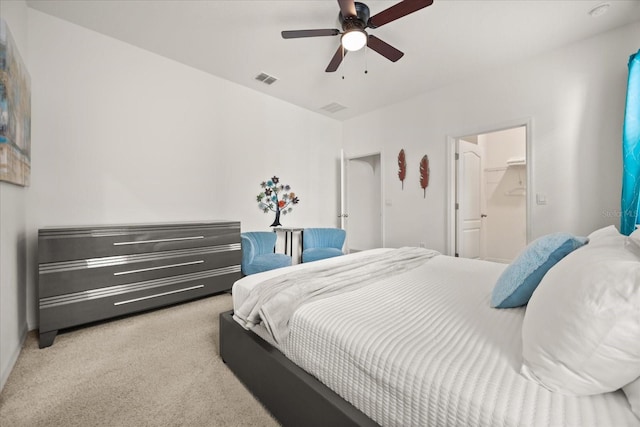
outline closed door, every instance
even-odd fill
[[[457,150],[456,203],[456,255],[460,257],[478,259],[482,258],[483,239],[482,220],[482,156],[481,149],[475,144],[460,140],[457,144]]]

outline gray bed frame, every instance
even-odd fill
[[[377,424],[333,391],[288,359],[277,349],[252,332],[246,330],[233,320],[232,311],[220,313],[220,357],[240,380],[283,426],[325,427],[330,426],[379,426]]]

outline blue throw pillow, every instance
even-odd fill
[[[499,278],[492,292],[491,306],[497,308],[511,308],[526,305],[534,291],[548,270],[563,258],[571,252],[587,243],[588,239],[584,237],[577,237],[567,233],[554,233],[539,238],[530,243],[503,272]]]

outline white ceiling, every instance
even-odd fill
[[[435,0],[433,5],[379,28],[368,31],[404,52],[405,56],[395,63],[367,49],[349,53],[336,73],[323,72],[339,45],[339,36],[283,40],[280,35],[281,30],[340,28],[337,19],[339,8],[336,0],[273,1],[137,0],[27,0],[30,7],[88,28],[239,84],[339,120],[344,120],[449,84],[626,24],[640,20],[640,0],[608,0],[611,6],[606,14],[592,18],[587,12],[604,1],[598,0]],[[396,3],[392,1],[364,0],[373,15]],[[254,79],[261,71],[276,77],[279,81],[269,86]],[[348,108],[332,114],[321,109],[332,102]]]

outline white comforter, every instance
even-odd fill
[[[352,291],[369,285],[373,277],[378,280],[414,269],[440,253],[436,251],[412,247],[406,247],[389,251],[367,253],[359,257],[340,257],[329,263],[315,263],[306,269],[284,275],[279,275],[264,281],[252,289],[243,302],[234,312],[234,319],[246,328],[250,329],[262,322],[276,343],[283,343],[288,337],[290,320],[293,314],[301,305],[334,295]]]
[[[636,426],[640,424],[631,411],[622,392],[583,397],[570,397],[551,392],[520,376],[521,352],[521,329],[524,309],[492,309],[489,305],[491,289],[505,265],[438,255],[421,266],[395,276],[373,281],[369,286],[301,305],[291,317],[289,338],[279,346],[283,353],[382,426]],[[254,275],[241,280],[234,285],[234,305],[237,309],[260,278]],[[283,272],[272,271],[262,277],[272,277]],[[298,271],[310,267],[303,265],[291,268]]]

